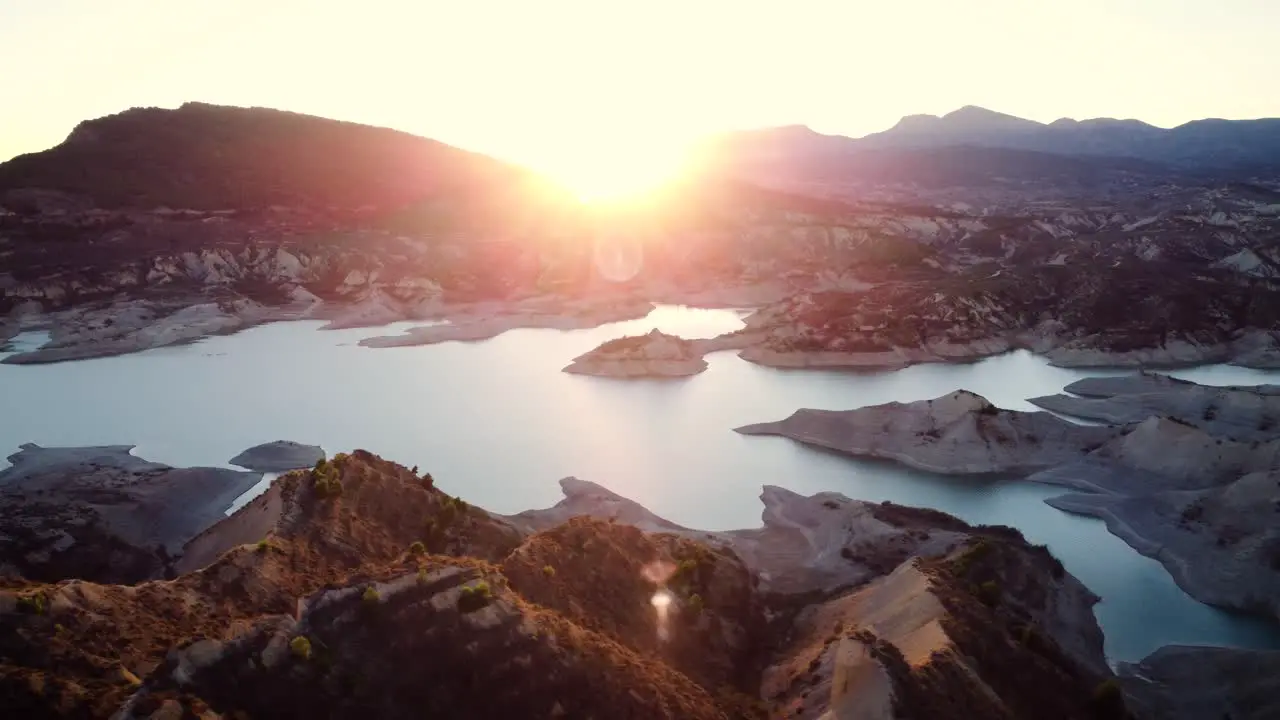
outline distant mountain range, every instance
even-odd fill
[[[1094,119],[1081,121],[1062,119],[1046,124],[971,106],[941,116],[909,115],[888,130],[859,138],[820,134],[804,126],[788,126],[722,134],[704,146],[709,157],[753,174],[781,173],[831,181],[853,175],[869,180],[909,180],[930,183],[962,183],[996,174],[1018,177],[1072,177],[1086,183],[1100,174],[1205,173],[1245,174],[1280,169],[1280,119],[1234,120],[1205,119],[1165,130],[1136,120]]]
[[[1171,129],[1162,129],[1140,121],[1103,118],[1080,121],[1064,118],[1045,124],[973,106],[968,106],[942,116],[916,115],[905,117],[891,129],[862,138],[859,143],[865,147],[888,148],[926,148],[966,145],[1035,151],[1059,154],[1128,157],[1187,167],[1224,168],[1247,166],[1268,166],[1280,164],[1280,119],[1238,120],[1207,119],[1190,122]]]

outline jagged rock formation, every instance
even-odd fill
[[[677,377],[697,374],[706,368],[707,364],[698,351],[696,343],[654,330],[644,336],[624,337],[608,341],[591,351],[576,358],[562,370],[569,373],[613,377]]]
[[[29,443],[8,458],[13,466],[0,472],[0,561],[1,575],[13,574],[51,582],[63,578],[78,578],[107,583],[133,583],[166,575],[190,541],[222,519],[225,510],[260,479],[260,474],[213,468],[175,468],[131,455],[131,446],[72,448],[43,448]]]
[[[312,467],[318,462],[324,460],[326,456],[321,447],[281,440],[263,444],[246,450],[230,460],[230,464],[261,472],[279,472]]]
[[[1026,473],[1060,464],[1098,447],[1118,433],[1115,429],[1075,425],[1048,414],[1001,410],[980,396],[962,390],[931,400],[908,403],[893,403],[846,411],[800,410],[781,422],[753,424],[735,429],[747,435],[781,435],[801,442],[859,456],[888,459],[919,469],[946,474]]]
[[[1165,646],[1137,663],[1119,663],[1117,674],[1136,717],[1166,720],[1199,720],[1203,718],[1230,718],[1234,720],[1263,720],[1280,715],[1280,652],[1185,646]]]
[[[127,587],[73,580],[51,585],[11,579],[0,592],[0,703],[27,717],[161,718],[184,714],[206,717],[417,717],[421,716],[707,718],[815,717],[847,707],[850,672],[882,678],[873,696],[886,713],[908,718],[1019,718],[1034,710],[1053,718],[1094,718],[1091,691],[1107,675],[1090,594],[1043,549],[1030,547],[1010,528],[974,528],[941,513],[850,501],[835,495],[767,497],[777,524],[754,533],[776,533],[813,512],[849,522],[863,512],[908,535],[944,534],[955,540],[931,560],[914,559],[909,549],[867,577],[856,558],[845,558],[851,573],[839,589],[802,591],[766,583],[738,548],[750,547],[749,536],[697,537],[596,486],[565,482],[570,495],[559,507],[502,519],[443,495],[424,477],[360,451],[278,479],[269,492],[206,533],[205,563],[172,580]],[[618,515],[617,522],[581,517],[559,521],[579,510]],[[895,621],[883,613],[899,602],[913,610]],[[659,532],[626,524],[629,519],[675,531]],[[846,647],[864,647],[862,659],[853,663]],[[263,540],[243,543],[251,525]]]

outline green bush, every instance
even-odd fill
[[[542,571],[545,577],[550,578],[554,577],[556,574],[555,568],[549,565],[544,565]]]
[[[425,585],[428,580],[428,574],[425,568],[420,568],[417,575],[417,581],[419,585]]]
[[[306,661],[310,659],[312,650],[311,644],[309,640],[306,636],[296,636],[290,643],[290,648],[293,656],[301,660]]]
[[[335,473],[316,478],[314,482],[314,490],[317,497],[323,499],[340,496],[343,492],[343,485]]]
[[[362,594],[362,601],[366,607],[376,606],[380,601],[380,596],[375,587],[369,585]]]
[[[974,542],[955,559],[952,566],[955,573],[961,576],[966,575],[975,563],[979,562],[992,551],[992,545],[987,539],[983,538]]]
[[[998,583],[992,580],[984,581],[979,587],[978,592],[979,599],[985,604],[993,607],[999,603],[1001,595],[1001,589]]]
[[[691,614],[698,617],[702,612],[704,608],[704,602],[701,595],[695,593],[688,598],[686,605]]]
[[[492,601],[492,593],[487,583],[482,582],[463,588],[457,602],[457,607],[460,613],[471,613],[486,606]]]
[[[425,554],[426,550],[424,543],[420,541],[415,541],[409,546],[408,553],[412,556],[420,556]]]
[[[1093,716],[1099,720],[1126,720],[1129,716],[1121,688],[1117,680],[1111,678],[1100,683],[1093,691],[1090,704]]]
[[[17,600],[17,607],[20,612],[37,615],[44,615],[46,608],[46,601],[42,594],[27,595],[19,596]]]
[[[257,552],[262,553],[266,553],[272,549],[272,545],[268,539],[263,539],[257,542],[255,547]]]

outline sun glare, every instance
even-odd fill
[[[668,146],[647,142],[622,141],[614,143],[592,143],[563,150],[558,156],[537,164],[539,169],[554,181],[566,187],[584,203],[603,203],[624,202],[645,197],[659,190],[678,178],[685,169],[686,155],[683,146],[677,143]]]

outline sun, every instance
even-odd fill
[[[679,178],[685,169],[687,154],[685,144],[677,142],[662,142],[637,138],[628,138],[608,141],[578,142],[561,147],[553,156],[538,164],[538,168],[553,181],[567,188],[583,203],[602,204],[630,201],[650,196]]]

